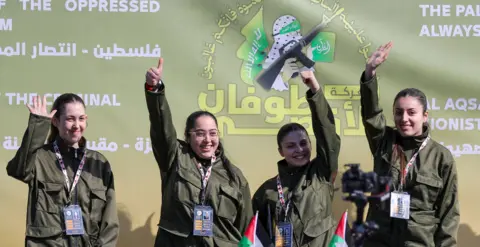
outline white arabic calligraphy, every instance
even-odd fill
[[[42,42],[32,46],[31,53],[27,52],[27,42],[17,42],[12,46],[0,46],[0,56],[5,56],[9,57],[16,56],[24,56],[28,55],[33,59],[40,57],[77,57],[77,43],[59,43],[55,46],[50,46],[46,45]],[[145,46],[132,48],[121,48],[115,42],[112,47],[108,47],[102,48],[99,43],[93,50],[93,53],[96,58],[110,60],[114,57],[130,57],[147,58],[153,57],[157,58],[161,56],[161,49],[158,44],[153,45],[147,44]],[[85,49],[81,49],[83,54],[87,54],[89,50]]]
[[[106,137],[101,137],[96,141],[87,140],[86,147],[91,150],[99,151],[103,151],[114,152],[118,151],[119,145],[115,142],[108,142]],[[151,141],[150,143],[150,138],[136,137],[135,150],[141,152],[145,154],[152,152]],[[5,136],[2,147],[6,150],[17,150],[21,147],[18,142],[19,138],[15,136]],[[126,144],[120,145],[125,149],[129,149],[130,145]]]
[[[449,149],[453,156],[454,155],[455,157],[459,157],[463,155],[473,155],[480,154],[480,145],[465,144],[459,145],[445,145],[444,142],[440,142],[440,144],[444,146],[448,149]]]

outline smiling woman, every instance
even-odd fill
[[[361,97],[362,117],[368,142],[374,158],[374,171],[380,176],[390,177],[394,190],[391,194],[390,207],[385,207],[377,202],[371,203],[369,208],[368,219],[373,221],[379,226],[379,230],[366,240],[365,246],[380,247],[395,247],[415,245],[430,247],[437,246],[457,246],[457,234],[459,223],[459,207],[457,185],[458,187],[456,165],[451,153],[443,146],[431,138],[428,122],[427,101],[425,94],[418,89],[408,88],[399,92],[394,100],[394,116],[395,128],[387,126],[383,112],[379,104],[376,73],[376,69],[385,61],[394,43],[388,42],[372,54],[361,77],[360,89]]]
[[[232,247],[237,246],[252,216],[251,199],[249,184],[241,171],[228,160],[218,134],[218,124],[217,119],[212,113],[205,111],[196,111],[187,118],[184,136],[185,140],[177,139],[176,130],[173,124],[172,115],[165,94],[165,85],[162,80],[163,74],[163,59],[160,58],[157,67],[150,68],[146,73],[145,94],[150,122],[150,134],[152,142],[152,149],[160,171],[162,183],[162,205],[160,222],[155,243],[155,247],[166,246],[219,246]]]
[[[87,116],[85,112],[85,106],[82,99],[78,96],[74,94],[64,94],[57,98],[52,107],[52,109],[56,109],[55,115],[52,119],[52,123],[51,132],[47,142],[52,143],[59,137],[62,138],[65,143],[73,147],[78,148],[79,144],[82,140],[83,133],[87,126]]]
[[[309,88],[306,94],[312,117],[312,123],[316,141],[316,157],[311,161],[312,144],[305,127],[297,123],[289,123],[280,128],[277,135],[278,150],[283,159],[277,163],[278,175],[264,182],[254,194],[253,209],[259,212],[259,220],[263,226],[267,228],[271,239],[277,243],[280,241],[282,246],[291,246],[295,247],[310,246],[327,247],[332,236],[335,224],[332,213],[333,187],[338,167],[338,158],[341,141],[335,130],[335,123],[332,111],[312,71],[304,71],[300,73],[303,81]],[[289,233],[280,235],[276,233]]]
[[[45,96],[42,101],[38,96],[34,98],[33,105],[27,105],[30,112],[29,123],[21,144],[14,158],[8,162],[7,169],[8,175],[27,184],[29,188],[25,246],[100,246],[111,247],[116,246],[119,228],[116,206],[113,175],[110,164],[102,154],[86,148],[86,141],[83,134],[87,126],[87,116],[85,112],[85,106],[81,98],[74,94],[63,94],[56,99],[49,114],[46,109],[47,101]],[[50,125],[51,131],[47,144],[44,144]]]

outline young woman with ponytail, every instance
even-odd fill
[[[117,242],[119,227],[116,205],[113,173],[107,159],[101,153],[86,148],[86,139],[82,136],[87,126],[87,117],[83,100],[78,95],[67,93],[58,97],[53,104],[51,113],[47,113],[46,98],[35,97],[32,105],[27,105],[30,112],[28,126],[23,137],[21,145],[13,159],[8,162],[7,169],[8,175],[28,185],[28,196],[25,247],[58,246],[85,247],[90,246],[115,247]],[[50,127],[50,133],[46,145],[45,143]]]
[[[386,204],[373,203],[369,205],[368,219],[378,224],[379,228],[371,237],[366,239],[364,246],[375,247],[398,247],[411,246],[434,247],[452,247],[457,246],[457,233],[460,219],[458,193],[458,181],[455,161],[450,151],[432,138],[427,120],[428,116],[426,95],[420,90],[415,88],[407,88],[400,91],[393,100],[393,119],[396,127],[387,126],[383,111],[379,103],[378,86],[376,76],[376,70],[387,58],[393,44],[388,42],[372,54],[361,77],[360,89],[361,97],[362,117],[369,146],[374,158],[374,171],[380,176],[386,176],[392,178],[393,190]]]

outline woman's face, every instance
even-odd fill
[[[190,130],[189,135],[189,143],[193,151],[201,158],[205,159],[209,159],[214,156],[219,144],[219,137],[218,132],[217,125],[215,121],[212,117],[208,116],[201,116],[196,119],[194,128]]]
[[[394,119],[395,125],[402,136],[418,136],[422,134],[423,130],[423,126],[426,121],[428,117],[428,113],[424,111],[424,107],[418,99],[410,96],[398,98],[394,105]]]
[[[296,130],[289,133],[282,139],[281,144],[279,148],[279,152],[282,157],[284,157],[287,162],[290,166],[296,167],[300,167],[305,165],[310,162],[311,152],[311,144],[308,136],[304,131],[300,130]]]
[[[53,125],[58,129],[59,135],[68,145],[72,146],[76,146],[81,139],[85,130],[87,126],[87,116],[85,112],[85,108],[82,103],[78,102],[73,102],[65,104],[62,114],[57,118],[54,117],[52,120]]]

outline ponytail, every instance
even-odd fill
[[[233,169],[233,166],[229,159],[226,157],[225,152],[225,151],[221,142],[219,142],[217,152],[220,152],[220,158],[224,167],[224,168],[227,172],[227,174],[230,180],[229,183],[232,186],[236,184],[237,183],[235,173]]]
[[[57,127],[55,127],[52,123],[50,127],[50,132],[48,137],[47,139],[47,143],[49,144],[53,143],[58,136],[59,136],[59,132]]]
[[[406,157],[404,152],[400,145],[396,144],[395,143],[393,150],[392,158],[391,163],[394,164],[395,164],[395,162],[399,161],[400,165],[400,179],[403,179],[403,173],[406,167]]]

